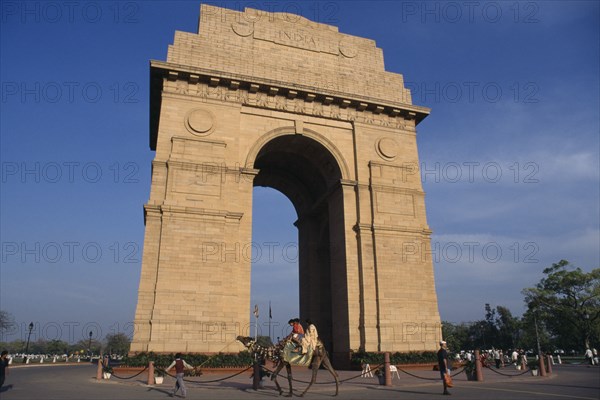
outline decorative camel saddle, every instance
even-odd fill
[[[287,341],[283,347],[280,354],[283,360],[291,365],[308,367],[311,363],[312,358],[314,350],[312,346],[308,346],[307,352],[303,354],[299,352],[300,346],[298,346],[291,341]]]

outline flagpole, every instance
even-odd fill
[[[259,305],[255,304],[254,312],[255,320],[255,341],[257,341],[258,322],[259,312],[258,306]]]
[[[269,318],[268,322],[269,332],[269,338],[271,341],[272,343],[271,332],[271,320],[272,316],[271,311],[271,301],[269,301]]]

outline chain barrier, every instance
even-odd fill
[[[439,378],[430,378],[418,376],[410,373],[402,369],[397,367],[398,370],[410,376],[420,379],[426,380],[439,381]],[[341,384],[364,376],[363,371],[361,373],[355,376],[338,381]],[[370,370],[374,373],[378,370],[385,366],[381,364]],[[309,384],[310,382],[292,378],[292,381],[296,382],[301,383]],[[462,368],[456,372],[452,375],[453,377],[463,372],[464,372],[465,368]],[[336,381],[330,381],[328,382],[315,382],[315,384],[332,384]],[[260,367],[269,373],[273,374],[275,372],[265,367]]]
[[[187,379],[183,378],[185,382],[200,384],[221,382],[235,377],[253,368],[253,366],[249,366],[243,370],[226,377],[207,381],[200,381]],[[486,365],[484,368],[486,368],[497,374],[509,377],[521,376],[531,371],[528,369],[521,373],[515,374],[507,374],[497,371]],[[397,367],[398,370],[406,374],[415,378],[425,380],[438,381],[438,378],[431,378],[419,376],[408,372],[401,368]],[[113,372],[112,376],[121,380],[128,380],[136,377],[147,371],[148,367],[146,366],[143,370],[129,377],[120,377]],[[362,372],[355,376],[337,381],[341,384],[364,376],[364,372]],[[169,373],[165,370],[157,367],[156,370],[166,375],[176,379],[176,376]],[[300,380],[292,377],[292,381],[305,384],[310,384],[309,381]],[[371,372],[375,373],[385,365],[381,364],[371,369]],[[450,375],[453,377],[457,376],[465,370],[464,367]],[[275,375],[274,371],[262,366],[260,368],[272,375]],[[313,384],[334,384],[336,381],[329,381],[327,382],[316,382]],[[102,362],[103,369],[107,369],[106,364]],[[280,376],[279,372],[276,376]]]
[[[113,371],[112,376],[118,379],[125,380],[126,380],[132,379],[140,375],[145,372],[148,369],[147,365],[143,370],[136,374],[130,377],[121,377],[117,375],[116,375]]]
[[[359,375],[349,378],[342,380],[339,382],[341,383],[356,379],[364,376],[364,372],[361,372]],[[371,372],[375,372],[382,368],[385,364],[381,364],[371,369]]]
[[[509,377],[521,376],[525,374],[530,372],[530,369],[526,369],[524,372],[516,374],[507,374],[503,373],[491,368],[491,367],[486,365],[485,368],[486,368],[497,374]]]
[[[341,384],[348,381],[356,379],[363,376],[364,374],[362,371],[361,373],[355,376],[341,380],[338,380],[338,383]],[[309,384],[310,384],[310,382],[297,379],[296,379],[292,377],[292,381],[300,383]],[[275,375],[273,371],[263,366],[261,366],[262,369],[272,375]],[[336,382],[334,381],[330,381],[326,382],[314,382],[314,384],[333,384]],[[372,372],[376,371],[384,365],[385,364],[382,364],[371,370]],[[279,372],[276,376],[281,376]]]
[[[419,379],[426,380],[438,381],[441,379],[439,378],[433,378],[421,377],[410,373],[402,369],[397,367],[398,370],[408,375]],[[458,371],[461,372],[463,371]]]
[[[194,383],[199,384],[209,383],[213,383],[227,380],[239,375],[247,371],[253,367],[254,366],[250,366],[245,369],[234,374],[226,377],[213,380],[204,381],[192,380],[183,378],[184,382]],[[176,379],[176,376],[169,373],[165,370],[161,368],[155,368],[159,371],[165,375],[169,376]]]

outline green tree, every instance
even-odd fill
[[[469,340],[471,344],[471,348],[490,349],[493,347],[498,347],[498,329],[496,325],[496,310],[491,307],[489,303],[485,303],[485,318],[482,320],[474,321],[469,324],[468,331]]]
[[[489,346],[492,347],[498,348],[499,346],[498,340],[499,332],[497,324],[496,310],[491,307],[489,303],[485,303],[485,332]]]
[[[2,344],[2,349],[7,351],[12,354],[17,353],[21,353],[25,347],[25,342],[21,340],[14,340],[14,341]]]
[[[517,347],[523,348],[528,350],[532,350],[537,353],[537,342],[539,341],[541,350],[551,350],[557,346],[555,342],[551,336],[545,322],[547,318],[541,318],[537,312],[532,310],[527,310],[524,314],[521,320],[521,324],[522,330]],[[537,332],[536,329],[536,322],[537,324]],[[565,347],[558,346],[558,347],[563,348]]]
[[[14,316],[8,312],[3,310],[0,310],[0,339],[3,339],[4,335],[12,331],[15,326]]]
[[[46,344],[46,351],[48,354],[57,355],[61,355],[67,353],[68,353],[69,345],[67,342],[55,339],[50,341]]]
[[[41,338],[36,341],[31,343],[30,346],[30,352],[34,354],[47,354],[47,348],[48,342]]]
[[[130,344],[130,340],[128,336],[122,333],[117,333],[115,334],[108,334],[106,337],[107,347],[108,351],[112,354],[116,354],[125,355],[129,352]]]
[[[509,309],[503,306],[496,306],[496,317],[495,324],[497,331],[498,347],[502,349],[513,349],[517,347],[520,341],[522,325],[520,318],[514,317]]]
[[[76,343],[71,345],[69,349],[71,353],[75,353],[77,350],[81,354],[87,356],[89,349],[93,355],[94,354],[100,354],[102,347],[102,343],[96,340],[91,340],[91,350],[90,348],[90,343],[89,339],[87,340],[81,340]]]
[[[485,320],[480,320],[472,322],[468,325],[468,334],[470,346],[469,345],[470,349],[484,349],[488,348],[488,342],[486,339],[486,334],[488,325]]]
[[[465,324],[455,325],[448,323],[443,323],[442,327],[445,338],[451,336],[455,336],[460,339],[460,349],[490,349],[493,347],[505,350],[518,347],[521,339],[522,331],[522,324],[520,318],[514,317],[509,309],[503,306],[499,306],[492,308],[490,304],[486,302],[485,307],[485,315],[484,319]],[[449,324],[445,327],[444,328],[444,324]]]
[[[463,323],[459,324],[454,324],[450,322],[444,321],[442,323],[442,336],[447,343],[449,349],[453,352],[458,352],[461,350],[467,350],[471,348],[469,340],[469,329],[468,325]]]
[[[595,269],[588,273],[574,267],[567,260],[562,260],[543,270],[545,276],[534,288],[525,288],[523,292],[529,311],[537,317],[538,321],[542,320],[551,335],[557,337],[557,343],[565,347],[569,345],[576,348],[590,347],[591,342],[598,343],[600,339],[600,268]]]

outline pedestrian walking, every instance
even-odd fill
[[[593,357],[593,353],[591,349],[588,347],[586,350],[585,355],[584,353],[585,358],[590,365],[594,365]]]
[[[172,397],[176,395],[179,389],[181,389],[183,398],[185,398],[187,394],[187,390],[183,379],[184,377],[184,373],[185,369],[193,369],[193,367],[186,362],[181,357],[181,353],[177,353],[175,356],[175,360],[166,368],[167,373],[171,368],[175,367],[176,373],[176,383],[173,392],[169,395]]]
[[[440,374],[443,384],[443,395],[450,395],[450,392],[448,391],[448,387],[445,375],[450,373],[450,370],[448,360],[447,343],[444,341],[440,341],[440,348],[437,353],[438,363]]]
[[[492,351],[495,364],[496,368],[499,369],[501,364],[501,355],[499,350],[497,349],[493,349]]]

